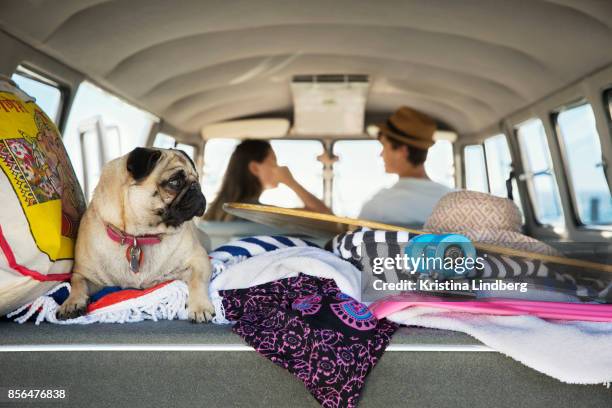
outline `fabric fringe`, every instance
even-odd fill
[[[34,324],[38,325],[43,322],[66,325],[73,324],[110,323],[126,323],[139,322],[147,320],[186,320],[188,314],[187,309],[188,287],[184,282],[177,280],[146,294],[95,310],[88,314],[73,319],[63,320],[57,319],[56,314],[60,306],[50,295],[65,286],[70,291],[70,286],[67,282],[59,285],[29,304],[22,307],[7,315],[9,318],[27,310],[25,314],[13,320],[21,324],[28,321],[33,315],[38,313]]]
[[[50,295],[63,288],[67,288],[70,292],[70,283],[60,284],[39,298],[7,315],[9,318],[20,315],[13,320],[21,324],[28,321],[36,314],[35,323],[48,322],[58,324],[127,323],[149,320],[186,320],[188,315],[187,308],[188,288],[184,282],[176,280],[149,293],[95,310],[88,314],[74,319],[64,320],[58,320],[56,316],[59,305]],[[308,248],[316,245],[298,238],[274,236],[254,236],[232,241],[209,254],[212,268],[211,282],[230,267],[254,256],[280,249],[292,247],[299,247]],[[225,317],[225,312],[221,297],[217,291],[211,291],[210,297],[215,309],[215,316],[212,321],[217,324],[232,324]]]
[[[219,294],[217,291],[211,291],[210,296],[212,302],[215,309],[215,315],[212,320],[213,323],[218,324],[232,324],[232,322],[226,319],[225,314],[225,310],[222,302],[223,298]]]

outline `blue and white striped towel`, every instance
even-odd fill
[[[298,238],[285,236],[277,236],[262,235],[242,238],[227,243],[217,248],[209,254],[213,268],[212,280],[228,266],[260,254],[280,249],[292,247],[320,247],[309,241]]]

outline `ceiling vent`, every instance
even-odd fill
[[[364,121],[366,101],[369,87],[369,79],[367,75],[299,75],[293,77],[291,85],[294,107],[294,126],[291,133],[301,135],[360,135],[364,133]]]

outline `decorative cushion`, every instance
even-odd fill
[[[33,300],[61,281],[69,280],[73,262],[75,241],[79,222],[85,208],[84,197],[56,126],[37,105],[34,100],[18,88],[12,81],[0,76],[0,197],[2,204],[0,215],[0,303],[0,315],[9,312]]]

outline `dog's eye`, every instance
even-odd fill
[[[177,178],[176,178],[168,181],[167,184],[170,188],[177,189],[181,186],[183,182],[181,179]]]

